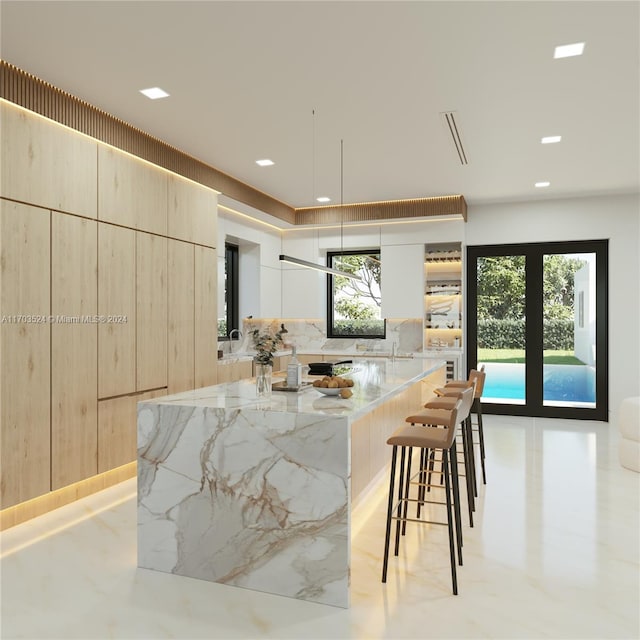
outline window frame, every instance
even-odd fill
[[[225,245],[225,291],[226,313],[226,324],[227,330],[226,335],[219,335],[218,340],[222,341],[229,340],[229,335],[232,330],[241,328],[238,326],[239,320],[239,249],[238,245],[226,242]]]
[[[386,318],[381,318],[383,325],[382,334],[358,334],[354,333],[346,334],[336,332],[334,325],[334,299],[333,295],[334,283],[334,276],[331,274],[327,274],[326,304],[327,322],[327,338],[344,338],[367,339],[386,339]],[[364,249],[337,251],[328,251],[326,255],[326,263],[328,267],[334,268],[333,261],[334,257],[360,255],[377,255],[381,258],[381,248],[370,248]]]
[[[526,373],[526,404],[501,404],[482,401],[483,413],[492,414],[607,421],[609,413],[609,329],[608,282],[609,240],[602,240],[507,244],[503,245],[467,245],[466,255],[467,304],[466,309],[467,345],[467,372],[477,367],[477,301],[478,297],[477,274],[477,258],[498,256],[525,255],[526,283],[525,315]],[[596,395],[596,408],[545,405],[543,399],[543,266],[543,256],[556,253],[594,253],[596,257],[595,279],[596,283]]]

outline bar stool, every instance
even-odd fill
[[[448,532],[453,593],[457,596],[456,553],[456,544],[454,540],[454,527],[459,562],[462,566],[462,543],[460,523],[459,494],[457,464],[450,464],[450,458],[456,460],[456,428],[459,421],[458,414],[462,400],[451,410],[434,410],[418,416],[410,416],[405,420],[411,425],[400,427],[386,442],[393,446],[392,455],[382,578],[382,582],[386,583],[392,520],[396,520],[394,555],[398,557],[401,523],[405,532],[407,521],[448,526]],[[445,503],[438,503],[446,505],[447,522],[407,517],[408,502],[420,502],[420,492],[418,499],[409,499],[409,489],[411,482],[411,461],[413,448],[419,448],[421,453],[421,462],[425,458],[424,453],[434,449],[442,451],[445,481]],[[396,505],[394,505],[394,494],[398,447],[401,448],[400,470]],[[438,426],[416,426],[428,419],[428,424]],[[418,476],[423,479],[422,463]]]
[[[465,480],[466,484],[470,526],[474,527],[473,516],[475,509],[475,498],[477,494],[471,427],[470,412],[474,398],[474,384],[466,388],[440,389],[441,393],[445,391],[447,395],[434,398],[425,404],[425,408],[433,410],[451,410],[462,399],[462,403],[457,416],[461,426],[460,432],[462,444],[462,450]],[[430,458],[427,483],[430,484],[435,461],[435,457],[432,451]]]
[[[464,387],[469,386],[470,382],[475,382],[475,387],[474,400],[472,408],[472,412],[476,414],[477,418],[477,429],[473,429],[478,435],[478,441],[480,452],[480,457],[483,480],[483,484],[486,484],[485,455],[485,448],[483,428],[482,406],[481,399],[486,379],[486,374],[484,364],[480,370],[471,370],[467,381],[461,380],[457,380],[446,383],[444,388]]]

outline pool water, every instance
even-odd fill
[[[543,372],[544,379],[543,384],[544,401],[554,403],[595,403],[595,368],[584,365],[543,365]],[[525,403],[525,364],[497,363],[485,363],[485,370],[487,374],[483,394],[483,400],[490,401],[514,401],[519,404]]]

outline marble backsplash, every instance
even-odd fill
[[[350,338],[327,338],[326,321],[319,319],[272,319],[252,318],[243,320],[242,337],[239,346],[234,351],[246,352],[253,350],[251,332],[255,329],[259,329],[261,333],[268,330],[275,334],[283,323],[288,332],[285,336],[285,348],[294,345],[300,353],[326,353],[355,354],[359,353],[402,354],[416,353],[423,351],[422,318],[388,319],[386,325],[386,337],[382,339]]]

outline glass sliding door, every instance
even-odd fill
[[[526,259],[525,255],[499,255],[497,256],[478,256],[477,261],[477,347],[476,352],[478,366],[484,366],[487,376],[484,391],[484,397],[487,402],[524,405],[526,401],[525,301],[526,273],[525,269]]]
[[[560,253],[543,255],[543,351],[543,402],[544,406],[579,407],[595,408],[596,404],[596,254],[591,252],[574,254]]]
[[[484,366],[487,374],[482,403],[488,413],[608,420],[607,323],[607,241],[577,242],[467,247],[467,363],[468,369]]]

